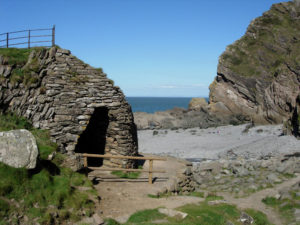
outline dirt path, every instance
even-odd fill
[[[252,194],[250,196],[243,198],[235,198],[234,196],[224,192],[222,193],[218,193],[218,194],[223,196],[226,201],[230,204],[238,205],[236,206],[239,208],[244,209],[251,208],[264,212],[272,223],[276,225],[282,225],[283,223],[278,215],[272,208],[265,205],[262,201],[262,199],[268,196],[274,196],[279,193],[279,190],[286,187],[290,187],[294,184],[300,181],[300,175],[299,173],[296,177],[275,186],[275,187],[262,190]]]
[[[185,163],[172,157],[168,157],[166,162],[162,161],[154,161],[154,169],[167,171],[163,174],[154,174],[153,177],[157,180],[152,184],[148,184],[148,174],[144,173],[137,179],[132,180],[116,178],[109,172],[93,172],[88,176],[96,176],[99,183],[95,187],[101,199],[98,209],[101,213],[103,218],[113,218],[119,222],[123,223],[127,221],[130,216],[137,211],[162,207],[173,209],[188,204],[196,204],[204,200],[203,198],[187,196],[172,196],[160,198],[151,198],[147,195],[151,194],[155,195],[159,191],[160,191],[173,179],[175,179],[177,172],[185,168]],[[264,212],[272,223],[279,225],[283,224],[277,213],[273,211],[272,207],[267,207],[261,200],[268,196],[274,196],[279,193],[279,190],[285,187],[289,187],[300,180],[300,173],[296,177],[275,186],[275,187],[262,190],[252,194],[250,196],[243,198],[236,198],[231,194],[224,192],[218,192],[217,195],[222,195],[229,204],[237,205],[238,208],[243,209],[252,208]],[[148,168],[147,161],[144,166],[144,170]]]
[[[167,171],[165,173],[153,174],[153,177],[157,180],[152,184],[148,184],[148,174],[146,173],[141,174],[140,178],[132,180],[116,178],[108,172],[92,172],[94,173],[89,175],[94,175],[100,177],[99,182],[95,187],[101,197],[99,208],[102,213],[102,218],[113,218],[121,223],[126,222],[130,215],[138,211],[146,209],[152,209],[160,207],[172,208],[176,208],[189,203],[197,203],[204,200],[200,198],[188,196],[172,196],[160,198],[150,198],[147,194],[155,194],[169,184],[167,183],[175,177],[177,172],[185,168],[185,163],[169,156],[166,161],[154,161],[154,169]],[[145,162],[144,169],[148,169],[148,161]]]

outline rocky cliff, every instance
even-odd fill
[[[295,1],[289,2],[274,4],[269,11],[265,12],[262,16],[252,21],[243,37],[227,47],[225,52],[220,56],[219,61],[216,78],[210,86],[210,111],[225,115],[245,115],[248,119],[258,123],[281,123],[287,120],[295,135],[299,135],[299,118],[300,80],[300,5]]]
[[[75,169],[79,166],[75,153],[94,153],[101,154],[108,153],[112,154],[137,155],[137,136],[130,105],[127,102],[120,88],[114,86],[112,81],[108,79],[101,69],[95,69],[81,61],[71,54],[70,51],[54,47],[50,49],[40,48],[28,50],[24,49],[0,49],[0,107],[3,112],[13,112],[30,120],[36,128],[49,129],[52,140],[58,144],[60,151],[68,154],[67,161],[68,165]],[[105,160],[104,164],[118,166],[131,166],[131,162],[118,160]],[[89,164],[102,165],[102,161],[98,159],[96,162],[89,158]]]

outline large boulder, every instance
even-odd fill
[[[29,131],[24,129],[15,130],[4,132],[0,132],[0,162],[16,168],[21,168],[23,167],[29,169],[33,169],[36,167],[36,163],[38,155],[38,150],[35,138]]]
[[[202,108],[206,108],[208,104],[205,98],[192,98],[190,102],[189,103],[189,110],[200,110]]]

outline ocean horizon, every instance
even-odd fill
[[[142,112],[153,113],[159,111],[164,111],[172,109],[176,107],[187,109],[189,104],[189,103],[193,97],[126,97],[126,99],[131,106],[133,112]],[[208,97],[203,97],[207,100],[208,100]]]

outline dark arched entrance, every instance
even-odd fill
[[[76,146],[75,151],[77,153],[105,154],[106,136],[107,130],[109,122],[108,113],[108,109],[105,107],[98,107],[100,108],[95,108],[95,110],[92,116],[91,116],[90,120],[86,129],[81,135]],[[103,160],[99,158],[88,158],[88,166],[102,166],[103,162]]]

